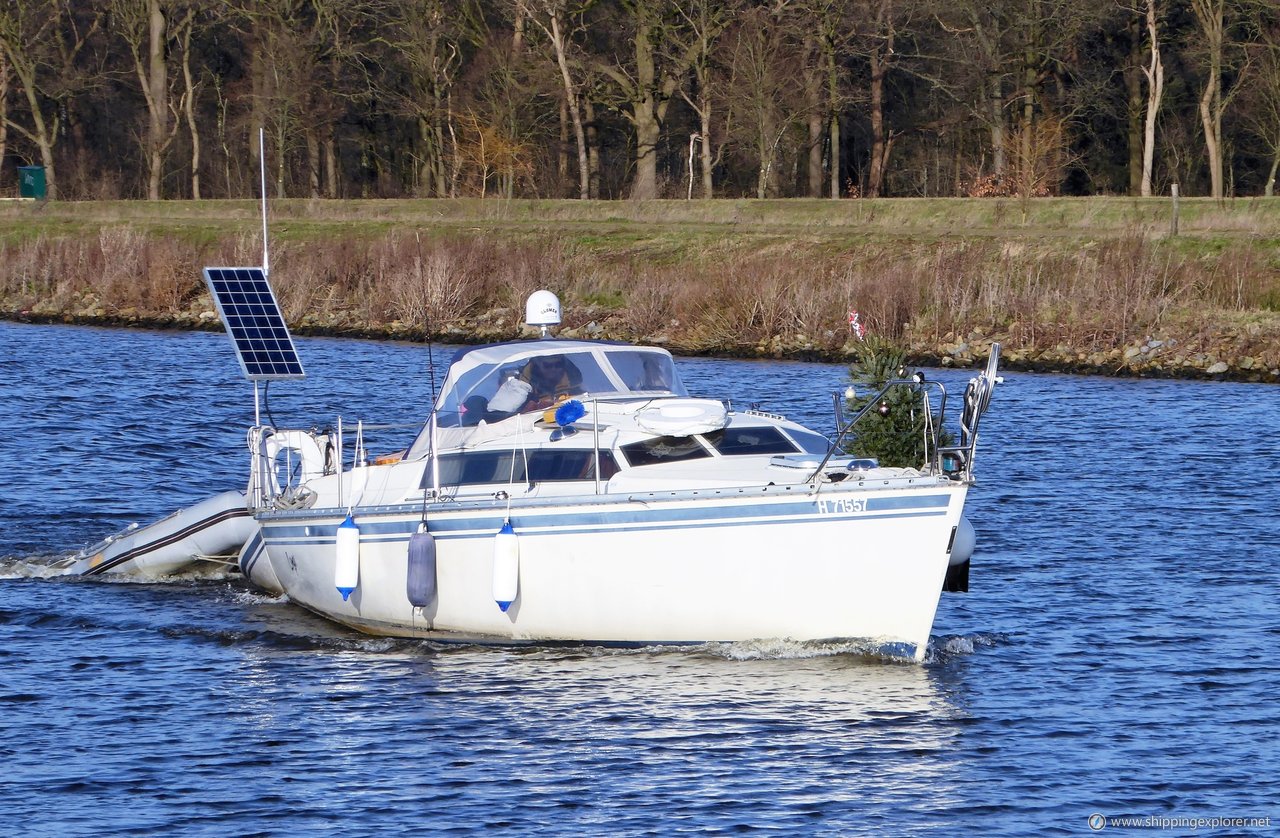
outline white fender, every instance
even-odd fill
[[[494,600],[502,611],[506,612],[518,595],[519,579],[519,547],[518,538],[508,520],[494,539],[492,591]]]
[[[359,586],[360,531],[350,515],[338,526],[336,536],[336,549],[334,583],[344,601],[348,600],[352,592]]]
[[[976,545],[976,534],[973,527],[966,517],[962,516],[953,541],[949,562],[949,566],[955,566],[963,564],[971,559]]]

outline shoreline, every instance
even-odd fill
[[[992,342],[1002,342],[1001,370],[1009,371],[1134,379],[1213,380],[1247,383],[1280,384],[1280,369],[1268,368],[1251,355],[1231,362],[1211,353],[1179,354],[1177,339],[1139,341],[1122,348],[1090,352],[1065,346],[1039,351],[1010,348],[1007,335],[976,333],[961,341],[934,346],[916,341],[907,342],[907,360],[912,366],[958,369],[980,369],[986,362]],[[396,322],[384,324],[290,324],[290,331],[296,336],[475,345],[533,336],[533,330],[493,327],[492,322],[503,323],[509,310],[500,309],[477,318],[471,331],[455,324],[434,334]],[[853,360],[856,343],[852,339],[836,350],[798,341],[789,344],[779,336],[761,344],[730,349],[699,349],[671,339],[648,339],[608,333],[591,320],[585,326],[561,329],[559,337],[648,343],[666,348],[678,357],[772,360],[848,364]],[[63,325],[106,328],[225,332],[214,311],[175,315],[145,314],[97,314],[0,310],[0,321],[36,325]]]

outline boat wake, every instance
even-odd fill
[[[77,555],[37,555],[21,557],[11,556],[0,557],[0,580],[11,579],[43,579],[64,578],[68,580],[101,582],[115,584],[165,584],[188,581],[216,581],[241,578],[238,569],[230,563],[201,562],[179,572],[166,575],[150,577],[130,574],[104,574],[92,577],[85,577],[71,572]]]
[[[896,661],[914,663],[911,650],[905,643],[878,643],[873,640],[852,640],[796,641],[788,639],[763,639],[729,643],[707,644],[704,648],[706,652],[730,660],[744,661],[757,660],[783,660],[846,656],[870,660]]]
[[[64,564],[66,557],[60,556],[37,556],[24,557],[6,556],[0,558],[0,580],[52,578],[62,575],[65,571]]]
[[[936,637],[931,637],[924,661],[926,665],[943,664],[955,659],[969,656],[981,649],[994,647],[1001,644],[1005,639],[1004,635],[994,634],[975,634],[973,635],[947,635]]]

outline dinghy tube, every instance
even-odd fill
[[[205,558],[221,556],[232,557],[259,529],[248,507],[244,491],[232,490],[216,495],[144,527],[132,526],[81,552],[67,561],[65,573],[71,575],[95,575],[107,573],[120,573],[157,577],[181,572]]]

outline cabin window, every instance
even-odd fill
[[[628,463],[634,467],[677,462],[708,457],[711,455],[696,438],[663,436],[622,446],[622,451]]]
[[[819,434],[788,429],[788,433],[800,446],[804,452],[813,454],[824,455],[830,450],[831,446],[830,440]]]
[[[662,353],[642,351],[615,351],[607,353],[608,361],[629,390],[635,392],[668,392],[680,395],[688,395],[677,373],[670,357]]]
[[[717,452],[725,456],[744,455],[760,455],[799,452],[799,447],[774,427],[727,427],[721,430],[703,434],[704,439],[708,441]]]
[[[440,460],[440,482],[442,486],[453,486],[498,483],[556,482],[594,479],[595,453],[592,449],[559,449],[522,452],[518,451],[478,451],[443,455]],[[607,480],[618,472],[619,468],[612,452],[603,449],[599,453],[601,480]],[[432,469],[429,464],[424,473],[422,488],[430,488],[433,478]]]

